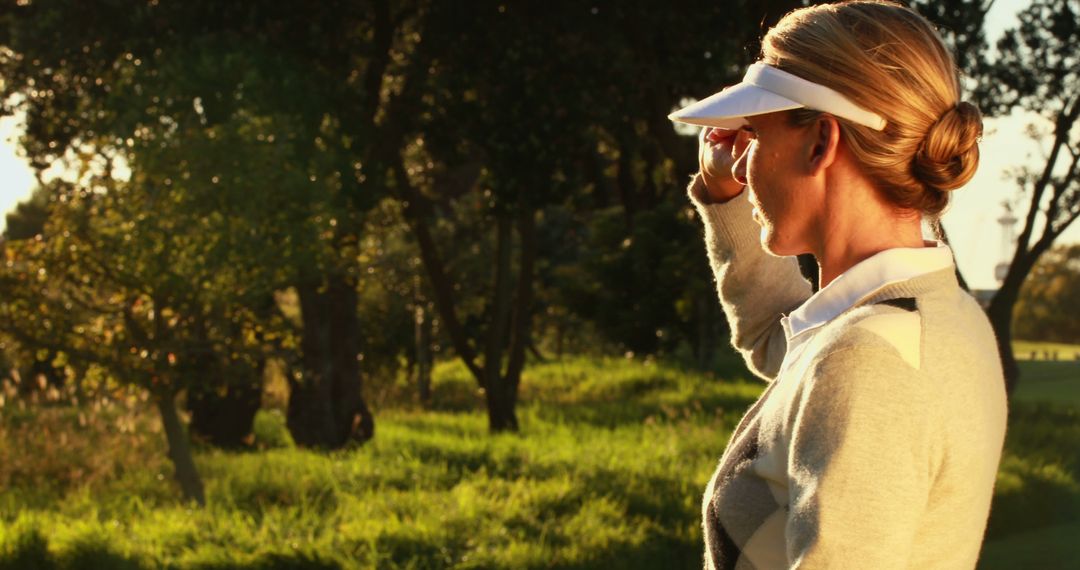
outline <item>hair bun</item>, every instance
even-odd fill
[[[973,176],[978,166],[979,158],[978,142],[982,134],[982,118],[978,108],[968,102],[962,101],[945,111],[930,127],[921,146],[914,156],[912,169],[914,176],[929,187],[941,191],[953,190],[966,184]]]

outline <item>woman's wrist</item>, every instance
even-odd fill
[[[715,181],[710,181],[702,172],[698,172],[695,176],[690,187],[690,192],[692,193],[695,200],[704,205],[718,204],[727,202],[741,194],[744,186],[733,180],[728,184],[721,184]]]

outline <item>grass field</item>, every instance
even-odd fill
[[[723,380],[665,365],[624,360],[579,358],[529,367],[525,376],[520,435],[488,436],[472,381],[458,364],[444,364],[437,368],[435,386],[438,409],[424,412],[407,405],[380,409],[376,439],[361,448],[325,454],[291,448],[280,412],[260,412],[256,436],[265,451],[236,454],[204,449],[196,457],[207,486],[208,508],[194,509],[181,504],[171,481],[159,434],[139,403],[98,411],[95,416],[119,421],[89,421],[77,410],[56,408],[3,414],[0,429],[0,542],[0,568],[697,568],[701,563],[700,496],[733,427],[764,386],[733,370]],[[1075,560],[1075,530],[1080,521],[1080,430],[1076,406],[1030,402],[1014,404],[981,568],[1056,567],[1056,561]]]
[[[1024,402],[1055,402],[1080,407],[1080,360],[1074,359],[1074,355],[1080,355],[1080,345],[1072,345],[1056,343],[1017,341],[1012,344],[1021,369],[1021,377],[1013,400]],[[1060,360],[1044,360],[1044,353],[1056,351]],[[1037,359],[1031,359],[1032,351],[1037,355]]]
[[[1076,540],[1080,533],[1080,524],[1074,523],[1046,527],[1020,533],[987,543],[984,547],[979,570],[1052,569],[1065,569],[1076,568],[1080,557],[1080,542]]]

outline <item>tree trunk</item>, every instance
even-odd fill
[[[496,218],[496,250],[491,311],[484,358],[485,394],[489,417],[489,428],[491,432],[517,431],[517,423],[513,409],[507,405],[510,401],[509,388],[502,376],[502,355],[506,340],[507,329],[506,324],[510,314],[511,279],[512,222],[506,214],[499,214]]]
[[[533,359],[541,363],[545,363],[549,361],[548,357],[541,353],[535,342],[530,335],[530,339],[529,343],[527,347],[528,352],[533,355]]]
[[[476,380],[481,389],[485,389],[485,374],[476,362],[476,353],[461,323],[457,317],[453,283],[439,254],[435,241],[427,224],[431,213],[430,204],[424,196],[410,185],[401,155],[395,153],[391,163],[397,185],[404,207],[404,213],[419,247],[422,261],[431,286],[434,304],[453,347],[462,361]]]
[[[510,316],[510,290],[512,222],[505,212],[496,217],[497,249],[495,264],[494,289],[489,307],[487,337],[483,344],[483,366],[477,365],[477,355],[457,317],[453,296],[454,287],[440,257],[427,223],[430,212],[430,204],[409,182],[401,156],[393,156],[392,168],[405,209],[405,214],[421,252],[421,257],[431,284],[435,307],[458,356],[472,374],[484,392],[489,415],[489,427],[493,432],[519,429],[515,413],[516,393],[521,364],[515,364],[513,348],[506,377],[501,374],[502,356],[506,346],[507,327],[517,330],[517,325],[508,324]],[[535,255],[535,245],[524,245],[535,242],[533,229],[535,212],[530,210],[527,221],[522,221],[523,240],[522,275],[528,275],[528,302],[531,304],[532,266]],[[528,311],[521,313],[523,326],[529,327]],[[522,333],[520,342],[528,343],[528,335]],[[523,362],[524,347],[518,360]]]
[[[415,323],[416,365],[416,382],[420,403],[427,408],[431,401],[431,376],[433,361],[431,347],[432,324],[431,318],[422,303],[416,306]]]
[[[355,284],[343,275],[331,273],[322,280],[310,280],[297,286],[301,309],[302,330],[301,339],[301,378],[289,377],[290,397],[287,416],[287,424],[296,444],[307,447],[337,449],[352,441],[363,443],[374,436],[374,419],[362,396],[362,385],[358,361],[359,325],[356,312],[358,302]]]
[[[491,389],[485,391],[485,398],[489,419],[489,429],[490,433],[515,432],[519,429],[514,403],[514,398],[510,392],[509,387],[505,382],[500,381],[492,385]]]
[[[187,407],[191,414],[190,430],[193,437],[203,440],[216,447],[234,449],[247,447],[252,430],[254,418],[261,404],[262,388],[262,375],[265,364],[264,360],[253,373],[252,377],[227,381],[223,386],[200,386],[188,388]],[[222,372],[215,369],[213,373]]]
[[[566,327],[565,318],[560,314],[556,316],[556,357],[559,361],[563,358],[564,349],[565,331]]]
[[[504,380],[506,387],[503,394],[504,415],[509,419],[514,431],[518,430],[519,426],[516,416],[516,406],[521,376],[525,362],[526,348],[532,344],[532,311],[535,278],[534,273],[536,254],[535,212],[527,209],[518,218],[518,231],[521,242],[518,283],[511,327],[508,365]]]
[[[586,171],[593,185],[592,197],[593,199],[593,207],[596,209],[603,209],[608,207],[611,201],[610,196],[611,192],[609,179],[604,172],[606,159],[598,151],[594,150],[583,157],[587,164]]]
[[[999,290],[991,302],[987,310],[987,314],[995,334],[1004,375],[1006,392],[1009,397],[1013,394],[1019,379],[1020,374],[1019,367],[1012,349],[1011,337],[1012,314],[1015,301],[1015,294],[1011,295],[1014,299],[1008,300],[1009,293]]]
[[[632,170],[633,162],[628,145],[623,145],[620,149],[617,174],[617,185],[620,199],[623,209],[627,235],[632,235],[634,231],[634,220],[636,215],[638,202],[635,183]]]
[[[188,428],[192,439],[218,447],[232,449],[243,447],[251,434],[255,415],[261,405],[262,385],[262,376],[265,366],[265,358],[246,374],[239,374],[228,367],[228,355],[218,350],[191,351],[199,355],[198,372],[207,381],[190,383],[187,390],[186,407],[191,414],[191,420]],[[200,313],[193,324],[194,341],[197,345],[212,346],[206,319]]]
[[[74,397],[76,402],[81,405],[86,402],[86,397],[84,385],[83,383],[86,375],[87,366],[81,362],[74,362],[72,366],[73,373],[72,380],[74,391]]]
[[[193,460],[187,433],[182,425],[177,412],[174,399],[175,394],[169,390],[155,394],[155,402],[161,416],[168,445],[168,454],[174,466],[174,477],[180,487],[186,501],[194,501],[200,506],[205,506],[205,496],[202,482]]]
[[[1005,379],[1006,393],[1011,397],[1019,380],[1020,372],[1011,344],[1011,330],[1013,311],[1023,283],[1041,252],[1030,252],[1026,255],[1017,254],[1013,259],[1010,269],[997,293],[993,297],[986,311],[996,337]]]

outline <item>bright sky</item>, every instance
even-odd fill
[[[1047,126],[1046,122],[1034,115],[1017,112],[1011,116],[984,120],[984,137],[980,147],[980,167],[972,181],[964,187],[954,192],[952,205],[943,217],[943,224],[948,234],[962,273],[973,288],[995,289],[994,267],[1003,257],[1003,233],[998,221],[1003,213],[1002,201],[1013,200],[1017,208],[1013,215],[1022,219],[1026,213],[1026,202],[1016,200],[1018,186],[1008,173],[1019,166],[1028,165],[1037,168],[1046,162],[1039,160],[1047,154],[1040,145],[1026,135],[1027,126],[1032,123],[1044,130]],[[1015,14],[1029,5],[1028,0],[996,0],[988,16],[987,35],[992,46],[1004,30],[1016,24]],[[1059,238],[1058,243],[1080,242],[1080,223],[1075,223]],[[1015,233],[1019,233],[1022,221],[1015,226]]]
[[[17,154],[17,137],[22,132],[17,117],[2,117],[0,121],[0,233],[6,226],[6,213],[14,209],[15,205],[29,196],[36,182],[31,170],[25,160]]]
[[[1039,118],[1018,113],[1013,116],[985,121],[986,131],[981,147],[980,170],[968,185],[954,193],[953,204],[943,218],[945,227],[949,234],[961,271],[973,288],[995,288],[994,267],[1003,257],[1003,240],[1001,228],[997,221],[1003,212],[1001,204],[1005,199],[1015,199],[1018,187],[1005,173],[1023,164],[1038,164],[1039,157],[1043,155],[1039,146],[1025,135],[1026,126]],[[2,214],[12,210],[16,204],[29,196],[35,182],[27,163],[18,155],[16,140],[21,130],[17,116],[0,118],[0,232],[7,224]],[[993,43],[1003,30],[1014,24],[1015,14],[1027,4],[1026,0],[997,0],[989,15],[987,33]],[[1080,223],[1074,223],[1059,242],[1080,242]],[[1022,218],[1023,208],[1016,214]]]

